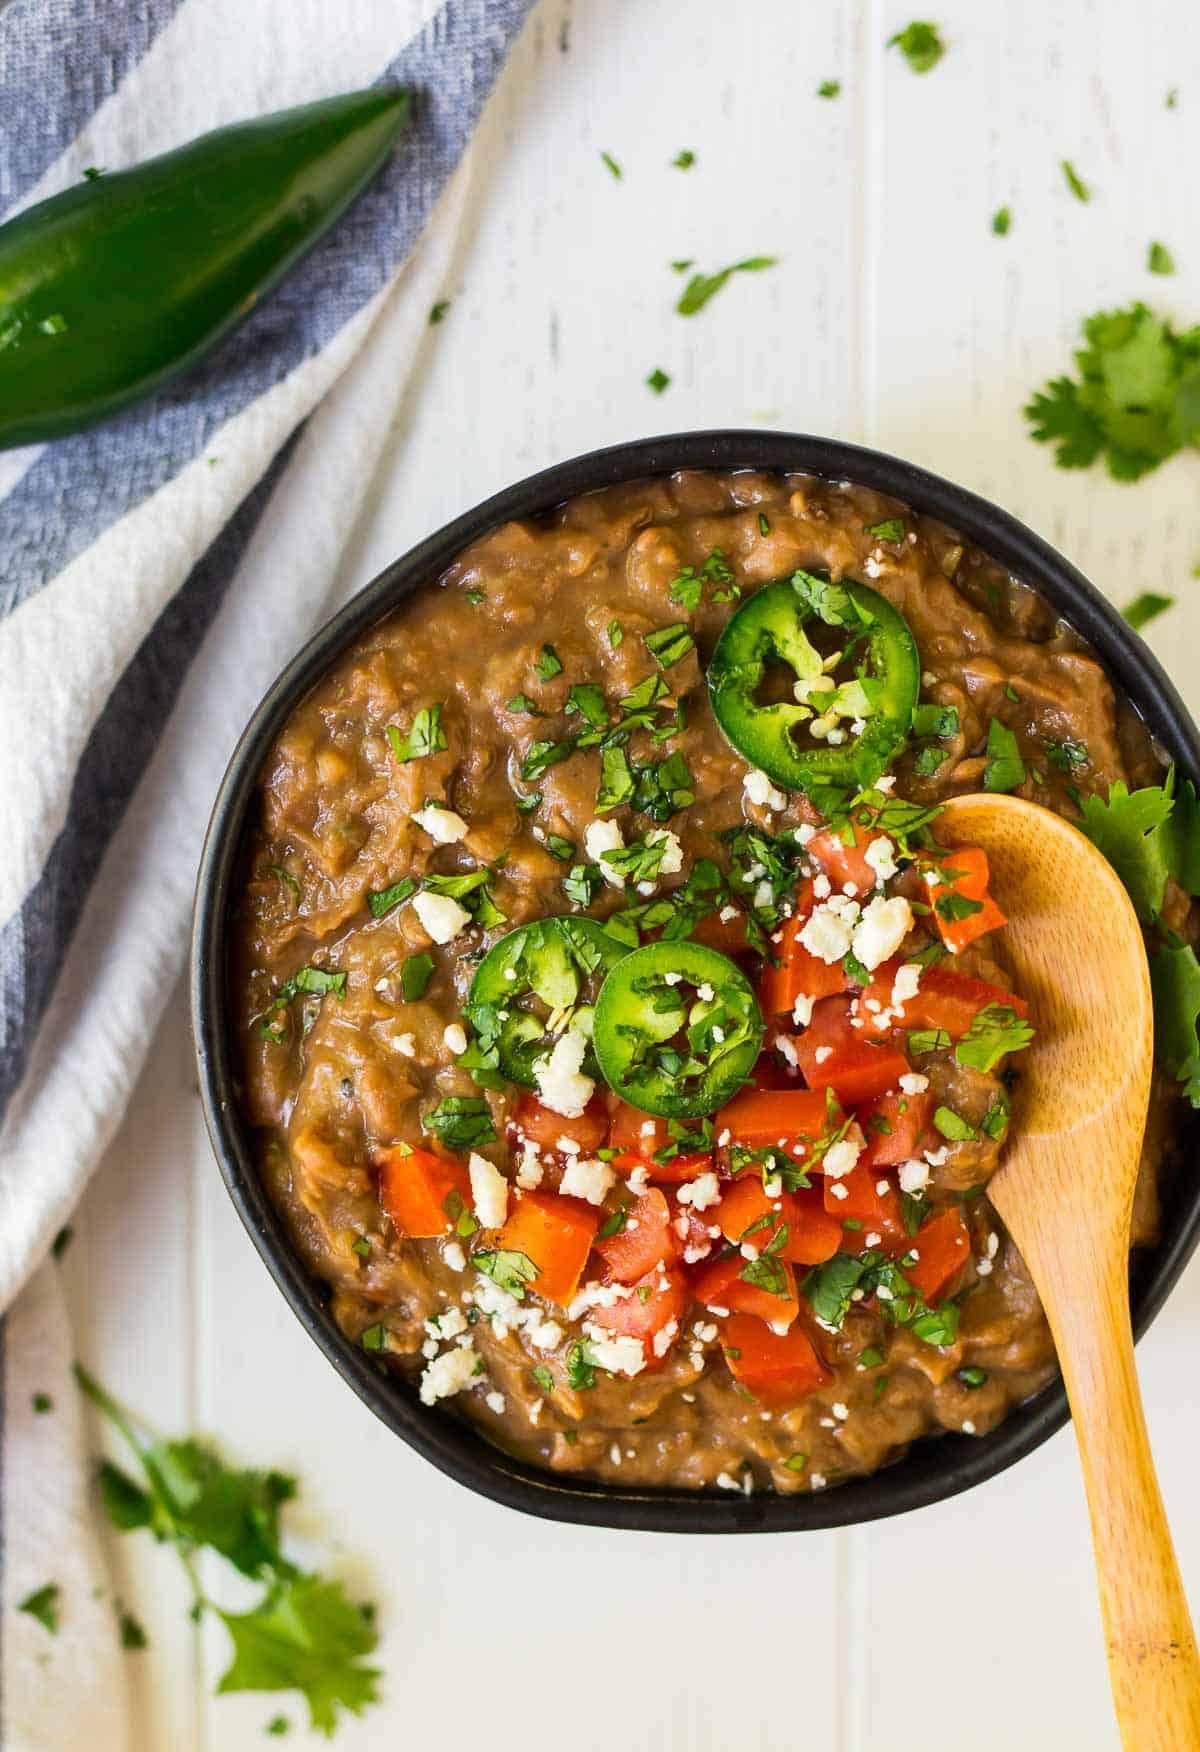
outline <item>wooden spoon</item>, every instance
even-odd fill
[[[1139,923],[1119,877],[1090,841],[1061,817],[1011,795],[971,794],[951,801],[937,822],[937,836],[948,845],[979,845],[988,855],[994,891],[1009,919],[1002,938],[1017,988],[1028,998],[1038,1035],[1020,1063],[1011,1143],[987,1191],[1026,1262],[1049,1321],[1070,1402],[1087,1491],[1116,1713],[1127,1752],[1191,1752],[1200,1747],[1200,1664],[1192,1625],[1153,1464],[1135,1368],[1128,1296],[1128,1254],[1132,1203],[1147,1109],[1152,1065],[1152,1009],[1147,958]]]

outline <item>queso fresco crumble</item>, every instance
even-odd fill
[[[501,1447],[539,1466],[629,1484],[802,1492],[869,1472],[940,1429],[984,1434],[1052,1375],[1053,1348],[1031,1284],[986,1195],[1019,1111],[1021,1063],[1038,1023],[1004,967],[1004,911],[981,850],[938,844],[940,802],[967,789],[1016,791],[1068,816],[1117,785],[1161,778],[1147,738],[1089,651],[1036,594],[943,527],[869,491],[799,476],[691,473],[607,489],[490,534],[338,659],[285,725],[264,764],[244,859],[229,990],[242,1045],[242,1096],[268,1186],[345,1333],[410,1382],[431,1416],[466,1415]],[[1171,1095],[1156,1093],[1134,1228],[1148,1238]]]

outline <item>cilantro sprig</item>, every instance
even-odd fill
[[[100,1499],[118,1532],[149,1531],[161,1543],[173,1546],[191,1583],[194,1619],[208,1612],[224,1624],[232,1642],[233,1658],[217,1684],[218,1693],[298,1691],[306,1698],[313,1730],[331,1737],[344,1710],[357,1715],[378,1699],[379,1670],[364,1663],[378,1645],[372,1611],[349,1600],[340,1582],[302,1571],[282,1554],[280,1509],[296,1495],[296,1479],[282,1473],[232,1468],[210,1446],[195,1439],[166,1440],[152,1436],[80,1366],[75,1367],[80,1388],[122,1438],[136,1461],[137,1477],[107,1459],[99,1462]],[[200,1549],[210,1549],[264,1591],[255,1604],[239,1612],[228,1611],[204,1594],[194,1568],[193,1558]]]

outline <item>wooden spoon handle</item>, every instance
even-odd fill
[[[1126,1752],[1195,1752],[1200,1746],[1200,1658],[1151,1453],[1135,1366],[1124,1255],[1106,1263],[1089,1243],[1086,1219],[1076,1231],[1076,1261],[1063,1258],[1062,1231],[1056,1232],[1057,1266],[1036,1256],[1043,1236],[1025,1235],[1017,1239],[1038,1283],[1058,1288],[1047,1309],[1073,1414],[1088,1500],[1116,1714]]]

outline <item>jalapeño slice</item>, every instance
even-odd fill
[[[920,684],[920,660],[912,634],[902,615],[878,592],[858,582],[833,583],[800,570],[789,578],[766,586],[745,601],[725,626],[709,666],[707,680],[714,713],[731,746],[780,785],[800,792],[829,784],[866,790],[875,784],[905,743]],[[769,661],[788,666],[795,676],[787,699],[761,704],[758,698]],[[829,627],[838,662],[821,654],[804,628],[815,621]],[[812,735],[832,718],[836,733],[833,742]],[[838,668],[851,671],[839,682]]]
[[[594,1052],[605,1079],[626,1102],[644,1112],[668,1118],[687,1118],[709,1114],[727,1102],[746,1080],[759,1054],[763,1033],[763,1019],[750,983],[729,958],[692,940],[656,941],[628,954],[607,974],[595,1007]]]
[[[475,1052],[503,1078],[532,1088],[535,1084],[533,1064],[552,1050],[556,1038],[569,1026],[589,1035],[591,1018],[589,993],[594,994],[607,971],[629,951],[628,945],[609,935],[600,923],[587,917],[565,916],[542,919],[510,931],[494,945],[477,968],[463,1012],[475,1033]],[[590,1048],[583,1068],[595,1074]]]

